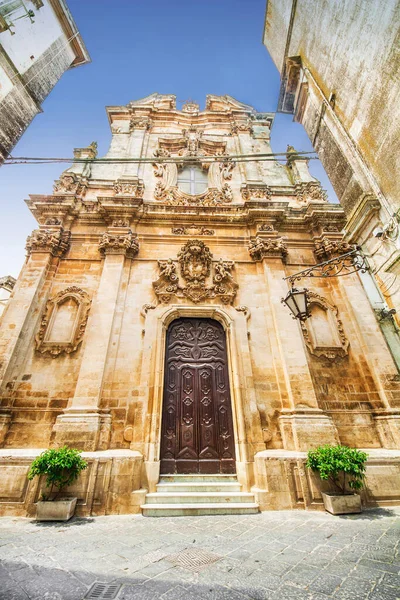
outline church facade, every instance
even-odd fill
[[[281,301],[290,288],[284,278],[352,249],[341,239],[345,217],[340,205],[328,203],[319,182],[309,174],[307,159],[290,147],[280,163],[272,155],[269,138],[274,114],[258,112],[228,96],[207,96],[205,111],[192,101],[177,110],[174,96],[154,94],[137,102],[106,108],[113,136],[108,154],[98,161],[96,144],[74,150],[75,162],[55,183],[52,195],[32,195],[27,202],[39,225],[27,240],[27,259],[0,323],[0,514],[31,514],[41,484],[25,480],[30,461],[45,447],[67,445],[83,450],[90,466],[72,490],[79,496],[78,514],[134,513],[159,500],[160,481],[196,476],[207,482],[217,478],[238,485],[252,508],[322,508],[320,485],[304,465],[306,450],[325,443],[340,443],[368,450],[369,457],[365,503],[394,503],[400,500],[400,385],[398,373],[357,272],[343,277],[302,280],[309,291],[311,317],[303,323],[293,319]]]

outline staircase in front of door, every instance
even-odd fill
[[[214,475],[184,475],[177,474],[173,475],[162,475],[157,486],[157,492],[146,494],[145,504],[141,506],[144,516],[156,517],[161,516],[193,516],[208,515],[253,514],[259,511],[258,505],[253,494],[242,491],[242,487],[235,475],[218,474]]]

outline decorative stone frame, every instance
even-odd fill
[[[312,315],[312,306],[318,306],[327,313],[328,321],[332,335],[332,341],[337,342],[330,345],[318,345],[316,332],[313,327],[312,317],[301,323],[301,327],[306,345],[311,354],[320,357],[324,357],[331,360],[348,355],[349,342],[344,332],[342,321],[338,318],[338,308],[316,293],[309,290],[307,294],[309,305],[309,309]]]
[[[159,138],[158,147],[154,153],[155,159],[153,164],[155,177],[160,178],[155,188],[154,195],[155,199],[169,205],[182,205],[186,206],[195,205],[212,206],[231,203],[233,199],[232,189],[226,181],[231,179],[234,163],[226,153],[226,142],[218,142],[202,138],[204,131],[192,125],[188,130],[183,130],[183,137],[179,139],[167,139]],[[208,187],[202,194],[192,195],[182,191],[178,185],[178,169],[184,166],[196,166],[203,170],[208,171]],[[220,160],[211,162],[202,160],[203,156],[221,156]],[[178,163],[161,161],[156,159],[174,158],[178,159]],[[179,157],[185,157],[185,161],[180,162]]]
[[[64,352],[68,354],[75,352],[82,341],[90,309],[91,300],[88,294],[80,288],[75,286],[71,286],[61,291],[52,298],[48,300],[38,333],[35,337],[36,350],[42,354],[50,354],[53,358]],[[76,317],[72,328],[70,337],[62,342],[49,340],[53,325],[57,315],[58,307],[70,298],[74,300],[78,306]]]
[[[133,423],[137,438],[144,441],[138,443],[132,442],[131,449],[140,451],[144,457],[145,474],[146,480],[143,485],[154,492],[159,479],[161,426],[163,400],[166,333],[169,326],[173,321],[181,317],[211,318],[221,323],[226,333],[226,342],[235,444],[237,476],[244,489],[249,490],[254,483],[254,468],[253,457],[256,452],[266,449],[255,395],[247,330],[247,319],[243,312],[237,312],[233,307],[199,306],[176,305],[167,307],[160,305],[146,314],[144,348],[142,363],[139,401],[143,409],[143,418],[141,423]]]

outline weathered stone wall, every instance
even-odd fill
[[[369,290],[369,297],[397,365],[400,370],[400,303],[399,270],[400,242],[399,183],[396,174],[400,166],[400,112],[398,98],[400,92],[398,51],[400,24],[399,0],[392,0],[381,6],[372,0],[358,4],[348,0],[332,3],[321,0],[310,2],[287,0],[280,2],[268,1],[266,14],[264,42],[281,74],[281,88],[278,106],[280,111],[294,113],[295,119],[303,125],[328,175],[347,217],[345,232],[347,241],[359,244],[367,255],[375,283],[375,290]],[[392,309],[397,310],[397,314],[385,314]],[[380,297],[378,302],[376,288]]]
[[[294,3],[290,1],[276,3],[269,0],[267,8],[264,43],[281,73],[287,57],[301,56],[303,68],[309,69],[327,101],[331,93],[335,94],[334,112],[373,175],[377,183],[393,209],[399,206],[399,183],[393,175],[400,168],[400,111],[398,101],[398,81],[399,67],[397,58],[400,26],[400,6],[398,0],[391,0],[383,5],[372,0],[358,4],[350,0],[343,0],[333,3],[323,0]],[[331,140],[329,134],[321,129],[319,133],[319,151],[325,148],[325,156],[331,152]],[[334,170],[330,168],[330,161],[321,154],[321,159],[330,177]],[[314,108],[314,122],[318,120],[321,109],[321,103]],[[306,128],[312,140],[313,129],[308,118]],[[295,5],[290,25],[290,16],[293,4]],[[340,187],[337,195],[341,198]],[[345,150],[342,146],[345,161]]]

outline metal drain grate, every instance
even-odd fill
[[[166,560],[175,566],[180,566],[190,571],[197,572],[206,567],[221,559],[221,556],[212,553],[205,550],[192,548],[193,549],[186,549],[176,554],[165,557]]]
[[[113,600],[117,595],[120,590],[122,584],[113,584],[103,583],[97,582],[92,585],[85,597],[85,599],[106,600]]]

